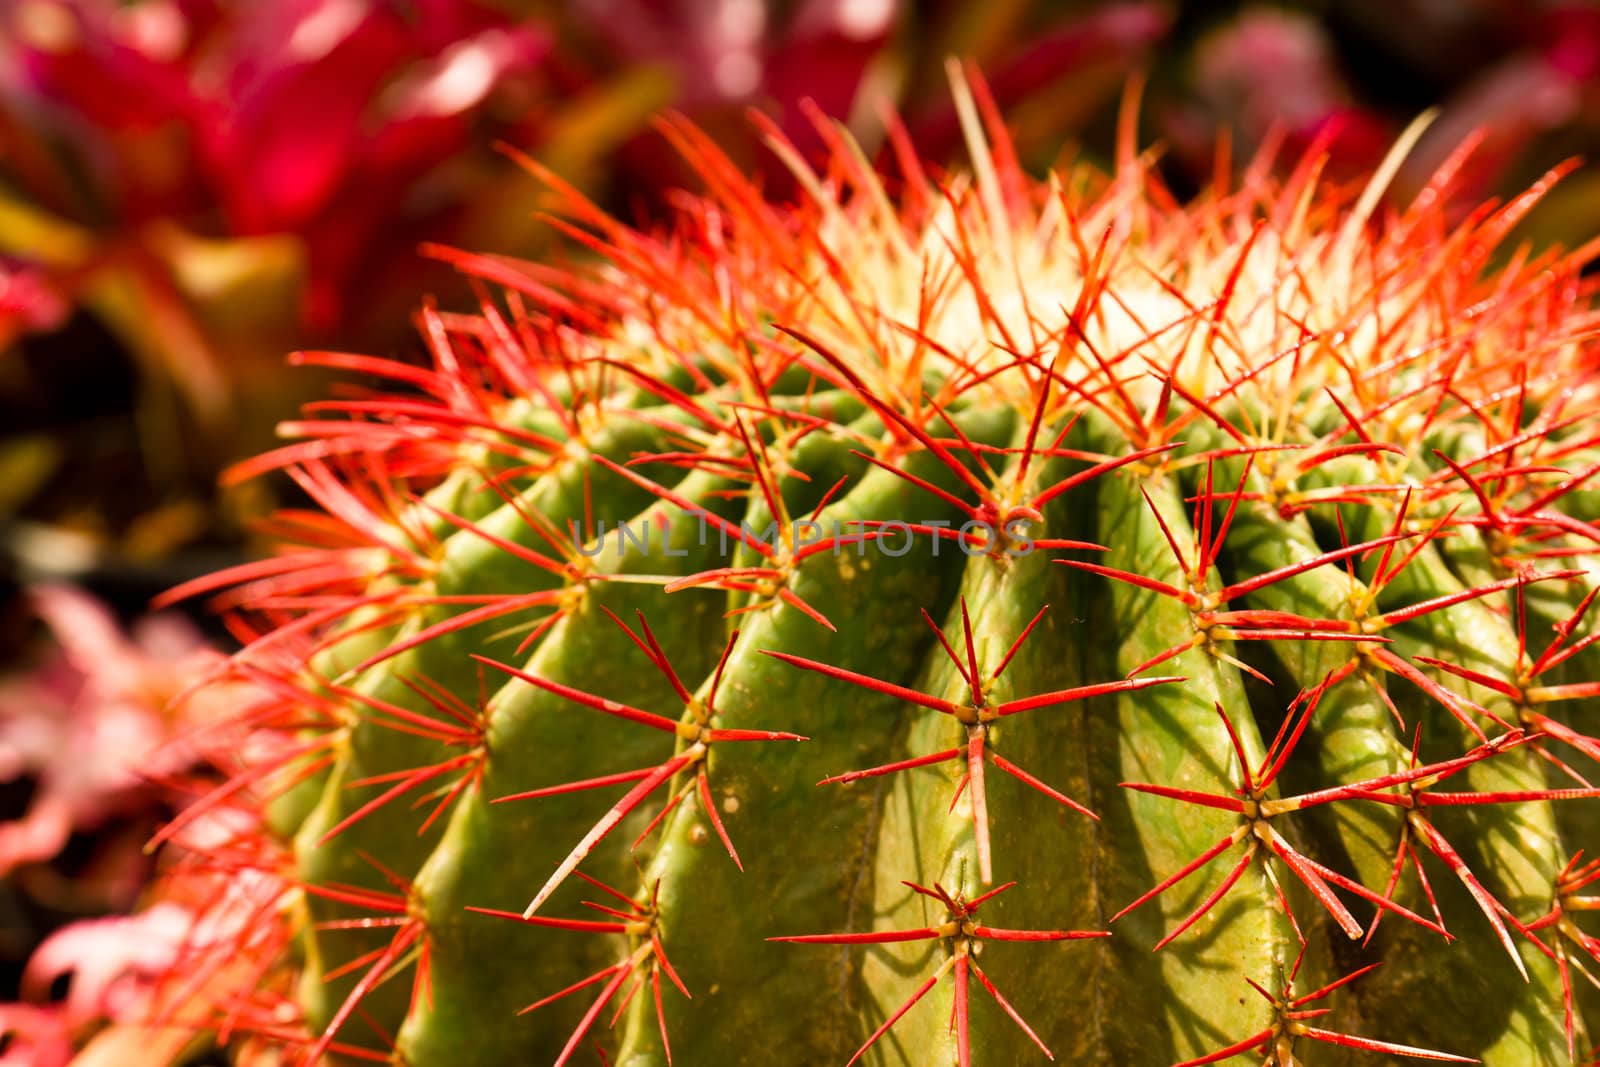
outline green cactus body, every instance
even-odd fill
[[[1600,695],[1592,473],[1599,393],[1589,305],[1570,257],[1487,265],[1521,205],[1446,230],[1437,190],[1380,217],[1381,176],[1355,198],[1317,184],[1314,165],[1176,207],[1130,152],[1109,179],[1076,170],[1042,186],[1024,177],[958,85],[978,176],[937,189],[912,170],[896,202],[845,146],[822,175],[797,165],[803,202],[769,204],[693,132],[680,128],[712,192],[684,208],[672,241],[623,228],[551,178],[603,263],[573,272],[573,294],[602,294],[604,328],[520,301],[430,331],[438,369],[403,406],[356,409],[339,449],[278,454],[346,528],[343,555],[306,556],[300,583],[236,594],[231,606],[301,629],[275,644],[269,625],[236,663],[294,695],[284,728],[310,754],[251,785],[292,847],[294,882],[282,912],[304,955],[279,967],[311,1056],[431,1064],[999,1064],[1068,1064],[1377,1063],[1415,1057],[1515,1066],[1587,1063],[1585,975],[1600,968],[1600,942],[1583,932],[1600,810],[1592,780]]]

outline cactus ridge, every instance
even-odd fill
[[[556,222],[594,261],[564,269],[434,249],[479,284],[477,313],[419,312],[432,367],[320,352],[301,361],[377,377],[383,388],[314,406],[284,430],[295,440],[234,474],[288,473],[313,505],[275,519],[283,554],[173,591],[215,598],[244,646],[229,666],[272,698],[247,714],[278,743],[164,831],[204,865],[274,872],[252,941],[234,946],[259,977],[240,1001],[216,1005],[219,1030],[291,1045],[302,1059],[437,1064],[1027,1063],[1385,1063],[1397,1057],[1512,1065],[1588,1063],[1600,942],[1583,927],[1595,907],[1600,636],[1595,624],[1600,389],[1585,251],[1536,253],[1507,243],[1556,172],[1522,196],[1457,219],[1443,205],[1464,149],[1400,209],[1381,205],[1416,128],[1366,187],[1334,186],[1314,152],[1278,180],[1269,157],[1180,206],[1124,132],[1113,172],[1074,167],[1039,183],[1022,173],[981,83],[953,80],[976,175],[932,179],[892,136],[893,183],[831,126],[822,170],[769,130],[804,193],[796,205],[770,202],[695,128],[665,126],[706,185],[661,233],[632,230],[530,161],[562,206]],[[205,814],[238,807],[266,813],[251,847],[192,840]]]

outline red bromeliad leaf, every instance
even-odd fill
[[[283,707],[277,696],[251,680],[227,673],[227,662],[184,620],[166,615],[148,616],[126,633],[103,604],[68,586],[44,585],[31,590],[33,606],[55,641],[44,664],[0,689],[0,780],[11,781],[27,776],[39,781],[27,811],[20,819],[0,824],[0,873],[53,858],[76,831],[91,830],[120,815],[161,810],[162,802],[157,785],[204,767],[234,769],[247,734],[259,741],[250,756],[263,761],[278,758],[261,747],[267,739],[261,731],[252,731],[252,717],[275,716]]]

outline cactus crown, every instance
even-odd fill
[[[561,227],[593,256],[571,269],[435,250],[481,282],[478,314],[420,311],[432,367],[324,353],[300,357],[393,383],[313,406],[285,446],[237,472],[286,471],[319,507],[277,521],[292,550],[173,594],[216,593],[245,643],[231,667],[271,695],[249,715],[273,743],[167,833],[180,841],[224,807],[258,811],[266,828],[247,860],[282,872],[234,954],[260,961],[226,1025],[321,1056],[413,1063],[611,1062],[1000,1063],[1205,1063],[1247,1053],[1280,1064],[1411,1056],[1510,1064],[1574,1062],[1584,1055],[1583,986],[1600,945],[1581,929],[1595,828],[1588,721],[1600,700],[1593,515],[1600,429],[1584,257],[1506,247],[1509,234],[1544,188],[1457,218],[1446,195],[1463,151],[1401,210],[1379,202],[1415,130],[1364,188],[1333,187],[1314,151],[1279,180],[1268,158],[1184,205],[1163,190],[1125,125],[1115,171],[1024,176],[983,88],[954,80],[975,174],[933,180],[895,135],[892,183],[832,126],[820,171],[769,130],[803,191],[796,205],[769,202],[692,126],[666,125],[707,185],[657,234],[625,227],[532,163],[562,202]],[[237,839],[188,844],[223,870],[243,863]]]

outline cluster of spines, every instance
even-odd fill
[[[803,183],[818,199],[787,216],[765,203],[693,131],[677,127],[712,189],[669,241],[637,235],[569,196],[580,238],[617,272],[579,277],[457,254],[453,262],[514,292],[505,313],[485,297],[480,317],[421,315],[436,366],[429,371],[331,355],[314,361],[384,376],[417,394],[336,401],[290,429],[309,438],[256,465],[286,469],[323,512],[285,515],[279,529],[309,547],[215,581],[246,642],[236,667],[300,698],[276,725],[299,746],[226,788],[252,789],[291,765],[300,779],[325,773],[354,730],[399,730],[449,754],[434,763],[370,770],[342,787],[383,787],[319,833],[321,845],[426,787],[420,833],[480,778],[487,712],[428,676],[396,676],[410,707],[349,684],[403,654],[492,623],[525,631],[519,655],[547,638],[592,584],[622,581],[736,594],[740,613],[794,610],[833,626],[795,587],[805,561],[842,545],[762,541],[674,485],[694,474],[699,492],[754,499],[783,532],[794,529],[783,489],[798,477],[790,456],[809,436],[838,436],[858,458],[992,532],[1039,520],[1048,503],[1101,478],[1175,479],[1190,488],[1192,540],[1145,494],[1179,581],[1096,563],[1096,543],[1054,536],[1037,544],[1065,566],[1163,598],[1192,617],[1194,635],[1135,664],[1126,678],[995,702],[987,694],[1034,625],[983,671],[963,601],[961,643],[929,624],[967,692],[953,700],[775,647],[760,652],[960,721],[965,744],[835,776],[846,781],[955,761],[972,812],[977,878],[991,880],[983,770],[991,764],[1061,804],[1089,809],[1001,755],[985,734],[993,719],[1074,699],[1176,684],[1196,655],[1267,682],[1243,642],[1347,646],[1350,653],[1288,700],[1278,738],[1253,762],[1228,707],[1216,704],[1239,776],[1218,793],[1147,782],[1129,788],[1238,815],[1238,828],[1123,908],[1124,913],[1236,848],[1228,874],[1161,944],[1214,910],[1258,859],[1293,923],[1280,862],[1351,938],[1370,938],[1385,910],[1447,938],[1441,914],[1426,918],[1393,899],[1408,860],[1432,901],[1416,846],[1435,854],[1467,888],[1520,970],[1512,932],[1561,964],[1568,1042],[1578,1030],[1570,976],[1594,945],[1571,921],[1575,856],[1562,873],[1551,914],[1519,919],[1429,820],[1429,808],[1570,800],[1595,794],[1550,742],[1591,756],[1599,743],[1547,709],[1596,697],[1595,681],[1541,682],[1589,651],[1591,591],[1554,619],[1554,642],[1530,655],[1526,600],[1536,585],[1584,580],[1582,569],[1535,571],[1544,559],[1573,565],[1600,544],[1600,532],[1561,507],[1600,466],[1582,420],[1584,321],[1570,261],[1518,259],[1479,291],[1481,264],[1531,201],[1479,214],[1431,249],[1443,221],[1428,203],[1387,222],[1384,244],[1358,242],[1366,197],[1350,209],[1317,192],[1314,161],[1265,200],[1263,177],[1187,211],[1162,202],[1130,151],[1098,204],[1033,208],[993,126],[976,188],[943,187],[947,275],[921,274],[914,321],[896,321],[816,232],[890,212],[875,181],[848,150]],[[675,720],[497,662],[490,665],[588,708],[671,734],[682,744],[661,764],[534,791],[629,786],[530,901],[527,921],[596,844],[658,788],[667,796],[647,832],[692,795],[736,864],[739,857],[707,784],[710,740],[798,740],[786,731],[749,736],[714,725],[717,681],[702,702],[683,684],[642,616],[624,632],[680,696],[685,715]],[[704,514],[751,559],[683,574],[607,574],[562,529],[523,504],[522,488],[557,472],[580,471],[586,521],[591,471],[629,485],[647,505]],[[1349,682],[1383,700],[1395,724],[1393,771],[1290,796],[1272,790],[1327,695]],[[326,973],[361,972],[310,1052],[320,1054],[401,963],[418,963],[417,996],[427,996],[427,931],[400,873],[387,893],[307,883],[304,891],[372,913],[319,926],[394,929],[390,942]],[[1302,854],[1269,820],[1322,806],[1366,803],[1403,810],[1392,874],[1381,891]],[[1233,305],[1268,233],[1281,245],[1269,290],[1351,282],[1347,313],[1373,336],[1281,318],[1267,359],[1236,335]],[[1518,652],[1499,677],[1432,654],[1395,652],[1388,630],[1477,600],[1504,614]],[[1029,308],[1020,322],[989,294],[1028,292],[998,269],[1051,212],[1075,247],[1081,287],[1056,322]],[[1213,574],[1252,512],[1335,523],[1343,543],[1224,585]],[[602,992],[561,1054],[563,1062],[630,980],[672,972],[656,930],[657,881],[594,931],[631,939],[624,961],[595,975]],[[440,591],[443,542],[463,535],[542,575],[531,591]],[[1202,300],[1119,248],[1125,237],[1220,244],[1216,294]],[[1533,753],[1576,779],[1571,788],[1437,790],[1442,781],[1515,753]],[[1465,754],[1424,761],[1386,678],[1413,684],[1464,730]],[[1337,566],[1356,597],[1339,615],[1254,606],[1278,593],[1290,603]],[[937,308],[965,286],[981,321],[982,358],[940,336]],[[911,241],[942,206],[932,197],[902,217],[877,218],[885,257],[916,257]],[[1153,285],[1184,309],[1172,322],[1142,323],[1117,288],[1131,276]],[[1404,576],[1445,556],[1477,581],[1426,598],[1406,589]],[[1022,443],[976,440],[962,426],[964,409],[1012,412]],[[653,432],[654,447],[610,455],[594,445],[608,421],[633,419]],[[1114,455],[1065,447],[1079,417],[1109,422],[1127,445]],[[913,532],[956,541],[985,567],[1007,567],[1004,541],[925,525]],[[1272,1001],[1284,1025],[1224,1051],[1258,1048],[1306,1030],[1286,986]],[[1409,323],[1450,312],[1469,322],[1437,325],[1438,348],[1395,350]],[[504,502],[539,548],[487,525],[495,502]],[[1138,343],[1105,352],[1107,316],[1135,323]],[[1339,887],[1377,908],[1364,927],[1333,890]],[[953,915],[972,906],[960,888],[930,890]],[[1045,459],[1081,465],[1050,484],[1035,484]],[[881,519],[858,522],[848,546],[885,535]],[[1311,249],[1316,226],[1340,221],[1333,249]],[[1486,338],[1523,337],[1494,359],[1477,351]],[[958,996],[959,1058],[970,1056],[965,999]],[[852,418],[838,422],[810,401],[833,397]],[[842,488],[811,492],[814,519]],[[1372,529],[1346,538],[1343,523],[1355,514]],[[789,267],[781,285],[759,284],[759,273]],[[1459,682],[1492,691],[1492,702],[1471,700]],[[850,357],[832,332],[869,347]],[[1377,610],[1391,585],[1407,603]],[[1371,350],[1357,360],[1341,349],[1354,339]],[[846,205],[836,186],[867,194]]]

